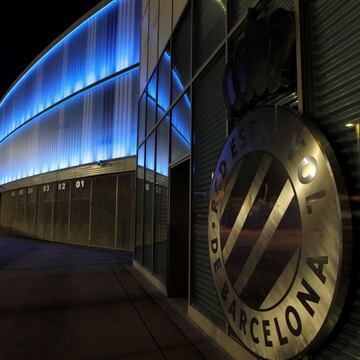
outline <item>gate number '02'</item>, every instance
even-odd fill
[[[62,191],[66,190],[66,184],[64,181],[63,183],[59,183],[58,186],[58,191]]]

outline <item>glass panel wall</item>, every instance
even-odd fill
[[[147,109],[146,130],[146,135],[149,135],[152,130],[154,127],[156,120],[156,114],[157,92],[157,72],[155,71],[149,83],[147,90]]]
[[[137,158],[137,172],[136,195],[136,231],[135,252],[134,256],[137,261],[142,262],[143,256],[143,218],[144,196],[144,176],[145,154],[145,146],[143,145],[138,149]]]
[[[168,179],[169,147],[169,116],[166,117],[157,128],[156,161],[156,174],[155,197],[155,216],[154,227],[155,231],[154,246],[154,272],[164,281],[166,281],[167,273],[168,232]]]
[[[146,141],[145,173],[144,205],[144,265],[150,269],[152,269],[153,253],[153,233],[154,203],[154,176],[155,154],[155,137],[154,133]]]
[[[190,152],[190,140],[191,142],[190,133],[191,107],[188,93],[185,93],[181,99],[175,105],[172,110],[171,133],[171,163],[175,163],[181,160],[187,156]]]
[[[139,103],[138,130],[138,144],[142,142],[145,136],[145,130],[146,110],[146,93],[144,93],[141,98]]]
[[[164,53],[159,63],[158,68],[159,75],[158,79],[159,83],[158,92],[158,120],[162,119],[165,113],[169,109],[170,103],[170,92],[171,70],[171,63],[170,52],[168,48]]]
[[[188,83],[190,79],[191,71],[191,64],[190,60],[191,54],[191,19],[190,12],[187,12],[184,16],[179,25],[177,30],[175,31],[172,43],[172,68],[173,72],[172,81],[172,99],[173,101],[177,99],[179,95],[183,92],[185,87]]]
[[[185,90],[189,87],[191,72],[191,18],[189,10],[183,17],[168,44],[153,72],[139,103],[138,173],[137,192],[137,214],[136,259],[155,274],[162,282],[166,283],[167,277],[168,245],[168,229],[169,217],[168,213],[169,195],[169,162],[177,162],[189,156],[191,136],[190,128],[191,120],[191,109],[190,92]],[[144,112],[145,101],[148,107]],[[145,138],[143,130],[145,126],[146,131]],[[175,96],[170,96],[174,90]],[[137,217],[143,216],[143,221]],[[145,163],[145,173],[143,168]]]
[[[247,0],[230,1],[222,0],[192,0],[186,9],[186,0],[173,0],[173,23],[178,22],[174,17],[174,11],[180,19],[167,44],[162,38],[165,53],[159,50],[160,60],[156,67],[158,83],[152,78],[148,85],[149,93],[153,91],[153,100],[156,104],[156,116],[157,124],[153,124],[153,111],[147,115],[151,122],[147,132],[147,138],[139,146],[149,142],[155,131],[156,135],[155,183],[154,196],[147,203],[154,202],[154,211],[150,213],[154,222],[153,265],[153,273],[166,284],[169,241],[168,237],[169,213],[165,210],[168,203],[171,185],[168,176],[168,166],[174,166],[191,154],[192,205],[191,209],[191,304],[220,328],[226,329],[226,321],[217,299],[208,254],[207,225],[208,195],[212,172],[232,123],[227,123],[227,114],[223,96],[223,78],[225,69],[237,50],[240,37],[251,25],[246,20],[240,24],[240,20],[245,19],[251,6],[260,18],[268,17],[275,7],[292,8],[294,2],[286,0],[267,1]],[[256,107],[273,104],[296,108],[297,104],[296,83],[291,81],[290,86],[279,93],[266,93],[258,95],[245,111],[250,111]],[[241,66],[248,60],[244,59],[236,65]],[[256,56],[262,60],[269,56],[264,56]],[[193,149],[190,154],[190,143]],[[147,225],[152,234],[152,228]]]

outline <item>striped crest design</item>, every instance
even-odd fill
[[[224,198],[221,211],[221,242],[223,257],[230,280],[239,297],[252,308],[256,309],[265,310],[274,306],[285,296],[288,289],[282,289],[283,278],[289,279],[289,288],[295,275],[302,243],[301,224],[298,202],[290,180],[286,171],[279,161],[270,154],[262,152],[254,152],[245,157],[237,166],[227,185],[228,198]]]

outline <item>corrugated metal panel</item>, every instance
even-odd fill
[[[298,100],[297,93],[294,89],[292,90],[286,91],[282,93],[274,94],[265,97],[254,104],[254,108],[256,108],[268,105],[275,105],[279,106],[293,108],[291,109],[297,110],[298,106]]]
[[[143,263],[143,243],[144,233],[143,229],[144,225],[144,193],[145,171],[145,143],[138,150],[137,160],[136,195],[136,219],[135,242],[135,252],[134,257],[139,263]]]
[[[229,17],[230,29],[234,26],[240,21],[241,22],[246,17],[248,13],[248,9],[251,7],[255,7],[259,1],[260,0],[241,0],[237,1],[230,1],[228,2],[229,6],[228,13],[229,11]]]
[[[91,214],[91,229],[90,244],[96,246],[111,248],[115,248],[115,231],[116,209],[116,175],[109,175],[111,176],[97,177],[92,180],[92,191]]]
[[[248,112],[254,111],[256,109],[265,106],[272,105],[286,107],[296,110],[298,109],[298,98],[296,90],[296,83],[294,83],[292,87],[288,89],[281,89],[283,91],[272,94],[266,94],[259,98],[258,98],[253,102],[248,110]],[[266,0],[267,1],[258,1],[257,6],[260,12],[260,17],[266,17],[270,16],[273,11],[278,8],[283,8],[290,11],[294,11],[294,0],[274,0],[270,1]],[[241,344],[240,340],[232,329],[229,326],[229,334],[233,339]],[[245,7],[246,2],[244,2]]]
[[[154,272],[165,284],[167,279],[168,265],[168,253],[169,245],[168,241],[169,199],[169,180],[168,175],[169,153],[169,121],[164,120],[157,129],[156,140],[156,172],[155,183],[154,218]]]
[[[48,241],[52,240],[53,222],[53,203],[55,184],[54,183],[50,184],[38,185],[38,201],[37,232],[37,238],[44,240],[48,240]]]
[[[208,195],[211,179],[211,174],[215,167],[226,137],[226,116],[222,93],[222,79],[225,66],[225,59],[223,54],[211,63],[200,78],[193,84],[193,142],[192,146],[193,152],[192,157],[193,161],[192,188],[192,219],[191,264],[191,304],[224,330],[226,322],[215,290],[209,258],[208,245]]]
[[[117,206],[117,210],[116,247],[118,249],[133,251],[134,247],[134,240],[135,236],[134,232],[135,202],[135,174],[133,171],[132,173],[120,174],[117,177],[118,184],[117,185],[118,191]]]
[[[155,176],[154,172],[155,164],[155,135],[154,133],[146,140],[145,161],[145,173],[144,206],[144,222],[143,263],[148,269],[153,270],[153,256],[154,214],[154,185]]]
[[[289,10],[294,10],[295,0],[271,0],[270,2],[268,1],[264,1],[264,3],[266,3],[268,9],[272,11],[278,8],[283,8]]]
[[[225,21],[226,15],[225,0],[218,0],[214,1],[204,0],[198,0],[194,2],[194,31],[193,37],[194,41],[193,45],[194,61],[194,70],[198,71],[204,64],[209,57],[222,42],[225,38]]]
[[[17,192],[17,197],[15,215],[16,233],[20,236],[24,235],[25,229],[25,198],[24,189],[19,189]]]
[[[313,119],[323,132],[336,152],[338,159],[341,163],[351,197],[353,210],[353,224],[358,227],[360,223],[359,199],[360,191],[360,152],[359,125],[352,127],[344,126],[349,123],[359,124],[360,108],[360,5],[358,1],[335,1],[317,0],[307,4],[305,22],[308,38],[312,42],[307,47],[309,60],[308,67],[310,77],[307,92],[309,99],[308,106]],[[353,301],[347,305],[343,319],[338,326],[334,336],[330,339],[322,351],[315,355],[315,358],[324,359],[360,359],[360,284],[355,282],[351,288],[356,289],[353,294]],[[358,233],[359,227],[354,233]]]
[[[90,210],[91,189],[91,185],[92,179],[90,178],[80,180],[75,180],[71,181],[71,198],[70,213],[69,242],[73,244],[88,245],[89,241]]]
[[[32,237],[35,235],[36,218],[37,200],[37,187],[33,186],[35,187],[31,187],[24,189],[24,191],[26,196],[25,211],[25,235]]]
[[[69,216],[70,188],[70,181],[63,181],[55,184],[54,195],[54,207],[53,232],[53,240],[57,242],[68,242],[69,236]]]
[[[12,182],[2,186],[2,191],[8,191],[25,187],[41,184],[73,179],[88,177],[92,176],[109,174],[135,171],[136,167],[136,160],[135,156],[129,157],[117,160],[105,162],[103,167],[96,164],[86,165],[69,169],[59,170],[41,175],[35,176]]]
[[[1,203],[2,208],[1,215],[2,213],[1,220],[1,227],[4,232],[4,233],[8,233],[11,234],[12,232],[12,224],[14,217],[14,212],[16,201],[15,193],[13,192],[7,192],[2,194],[2,205]]]
[[[294,10],[295,0],[241,0],[236,1],[229,1],[229,21],[230,31],[233,26],[238,25],[238,23],[245,19],[248,14],[249,8],[257,8],[261,11],[263,16],[269,15],[274,10],[278,8],[283,8],[289,10]]]
[[[46,240],[114,249],[132,250],[134,241],[134,226],[135,176],[134,171],[126,173],[67,181],[61,181],[8,191],[1,194],[1,208],[0,225],[5,234],[33,237]],[[91,223],[91,237],[89,237],[90,229],[89,228]]]

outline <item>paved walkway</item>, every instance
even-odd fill
[[[127,266],[132,262],[130,253],[101,251],[18,238],[0,237],[0,360],[91,359],[211,359],[221,360],[226,358],[210,340],[169,305],[168,301],[160,296],[154,297],[154,292],[150,292],[142,284],[142,280]]]

